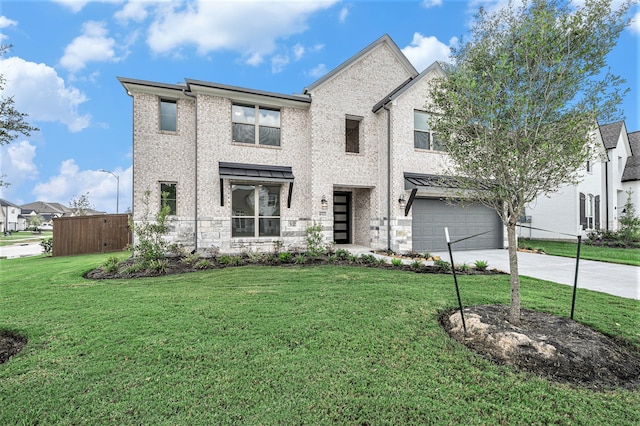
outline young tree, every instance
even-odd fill
[[[74,195],[69,203],[69,207],[74,211],[74,215],[79,216],[83,216],[87,215],[89,210],[94,209],[94,205],[90,202],[89,197],[89,192],[80,196],[76,196]]]
[[[464,194],[482,202],[496,211],[507,228],[511,281],[510,321],[520,323],[520,287],[517,258],[516,225],[525,205],[539,196],[555,192],[561,185],[577,182],[580,168],[592,154],[590,148],[598,119],[609,120],[617,113],[617,107],[626,90],[621,89],[625,81],[603,69],[606,65],[606,56],[615,45],[618,35],[629,22],[626,13],[630,6],[629,2],[613,9],[611,0],[591,0],[576,8],[569,0],[525,0],[517,6],[513,1],[493,14],[481,9],[477,15],[468,40],[452,52],[453,64],[444,66],[446,77],[437,79],[430,90],[427,107],[432,113],[429,125],[443,138],[452,163],[452,174],[466,177],[460,181]]]
[[[30,136],[31,132],[38,131],[39,129],[28,124],[25,120],[26,114],[16,110],[13,97],[6,97],[0,94],[0,145],[8,144],[17,138],[21,134],[25,136]],[[10,49],[11,45],[0,45],[0,56],[4,55],[6,51]],[[0,74],[0,92],[3,92],[6,80],[2,74]],[[3,173],[0,177],[0,186],[9,186],[8,182],[2,180],[7,176]]]

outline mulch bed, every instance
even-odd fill
[[[12,356],[18,353],[27,343],[27,339],[12,332],[7,330],[0,330],[0,364],[4,363]]]
[[[598,390],[619,388],[640,389],[640,350],[627,343],[605,335],[570,319],[532,310],[521,310],[521,323],[517,327],[508,321],[509,307],[502,305],[483,305],[464,308],[467,336],[461,326],[459,310],[445,312],[440,317],[440,322],[443,327],[454,339],[493,362],[513,366],[516,370],[535,374],[553,381]]]

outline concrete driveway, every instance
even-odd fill
[[[640,267],[585,260],[579,262],[578,287],[610,294],[626,298],[640,300]],[[519,274],[521,275],[573,286],[575,274],[576,260],[570,258],[523,252],[518,252],[518,258]],[[490,250],[453,251],[454,263],[473,265],[476,260],[484,260],[488,262],[489,268],[509,272],[508,250]],[[449,262],[450,257],[448,252],[431,253],[438,256]]]
[[[34,243],[30,243],[14,244],[6,246],[0,246],[0,258],[15,258],[38,255],[43,253],[43,248],[38,241]]]

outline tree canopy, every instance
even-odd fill
[[[580,169],[593,154],[593,132],[600,121],[609,121],[619,113],[618,106],[625,92],[624,80],[607,69],[606,56],[615,45],[620,33],[631,20],[626,16],[630,5],[628,1],[614,9],[611,0],[587,0],[579,7],[566,0],[526,0],[516,5],[513,1],[493,14],[481,8],[476,16],[468,39],[452,52],[453,63],[443,66],[446,76],[435,80],[428,95],[427,108],[431,112],[430,127],[443,138],[453,166],[452,173],[465,177],[465,194],[470,194],[495,210],[507,228],[510,254],[512,294],[511,319],[518,322],[520,310],[515,228],[525,206],[539,196],[556,191],[562,185],[577,182]]]

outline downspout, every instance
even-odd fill
[[[198,107],[197,96],[191,93],[187,93],[187,89],[183,89],[182,91],[184,95],[190,97],[194,99],[195,109],[195,124],[194,159],[195,163],[194,164],[194,249],[192,253],[195,253],[198,249]]]
[[[383,107],[387,112],[387,250],[391,252],[391,119],[391,110],[387,106],[388,102],[383,105]]]
[[[132,182],[135,182],[135,157],[135,148],[134,150],[135,142],[135,102],[135,98],[127,88],[126,92],[132,99],[132,141]],[[134,237],[133,227],[135,215],[135,205],[134,201],[135,197],[133,187],[133,183],[132,185],[131,211],[131,215],[128,221],[129,223],[129,242],[133,248],[135,242]],[[131,251],[130,257],[132,258],[136,255],[133,249]]]
[[[609,197],[608,176],[608,166],[609,160],[607,157],[607,161],[605,163],[605,189],[606,221],[606,230],[609,230]],[[608,158],[608,153],[607,156]]]

